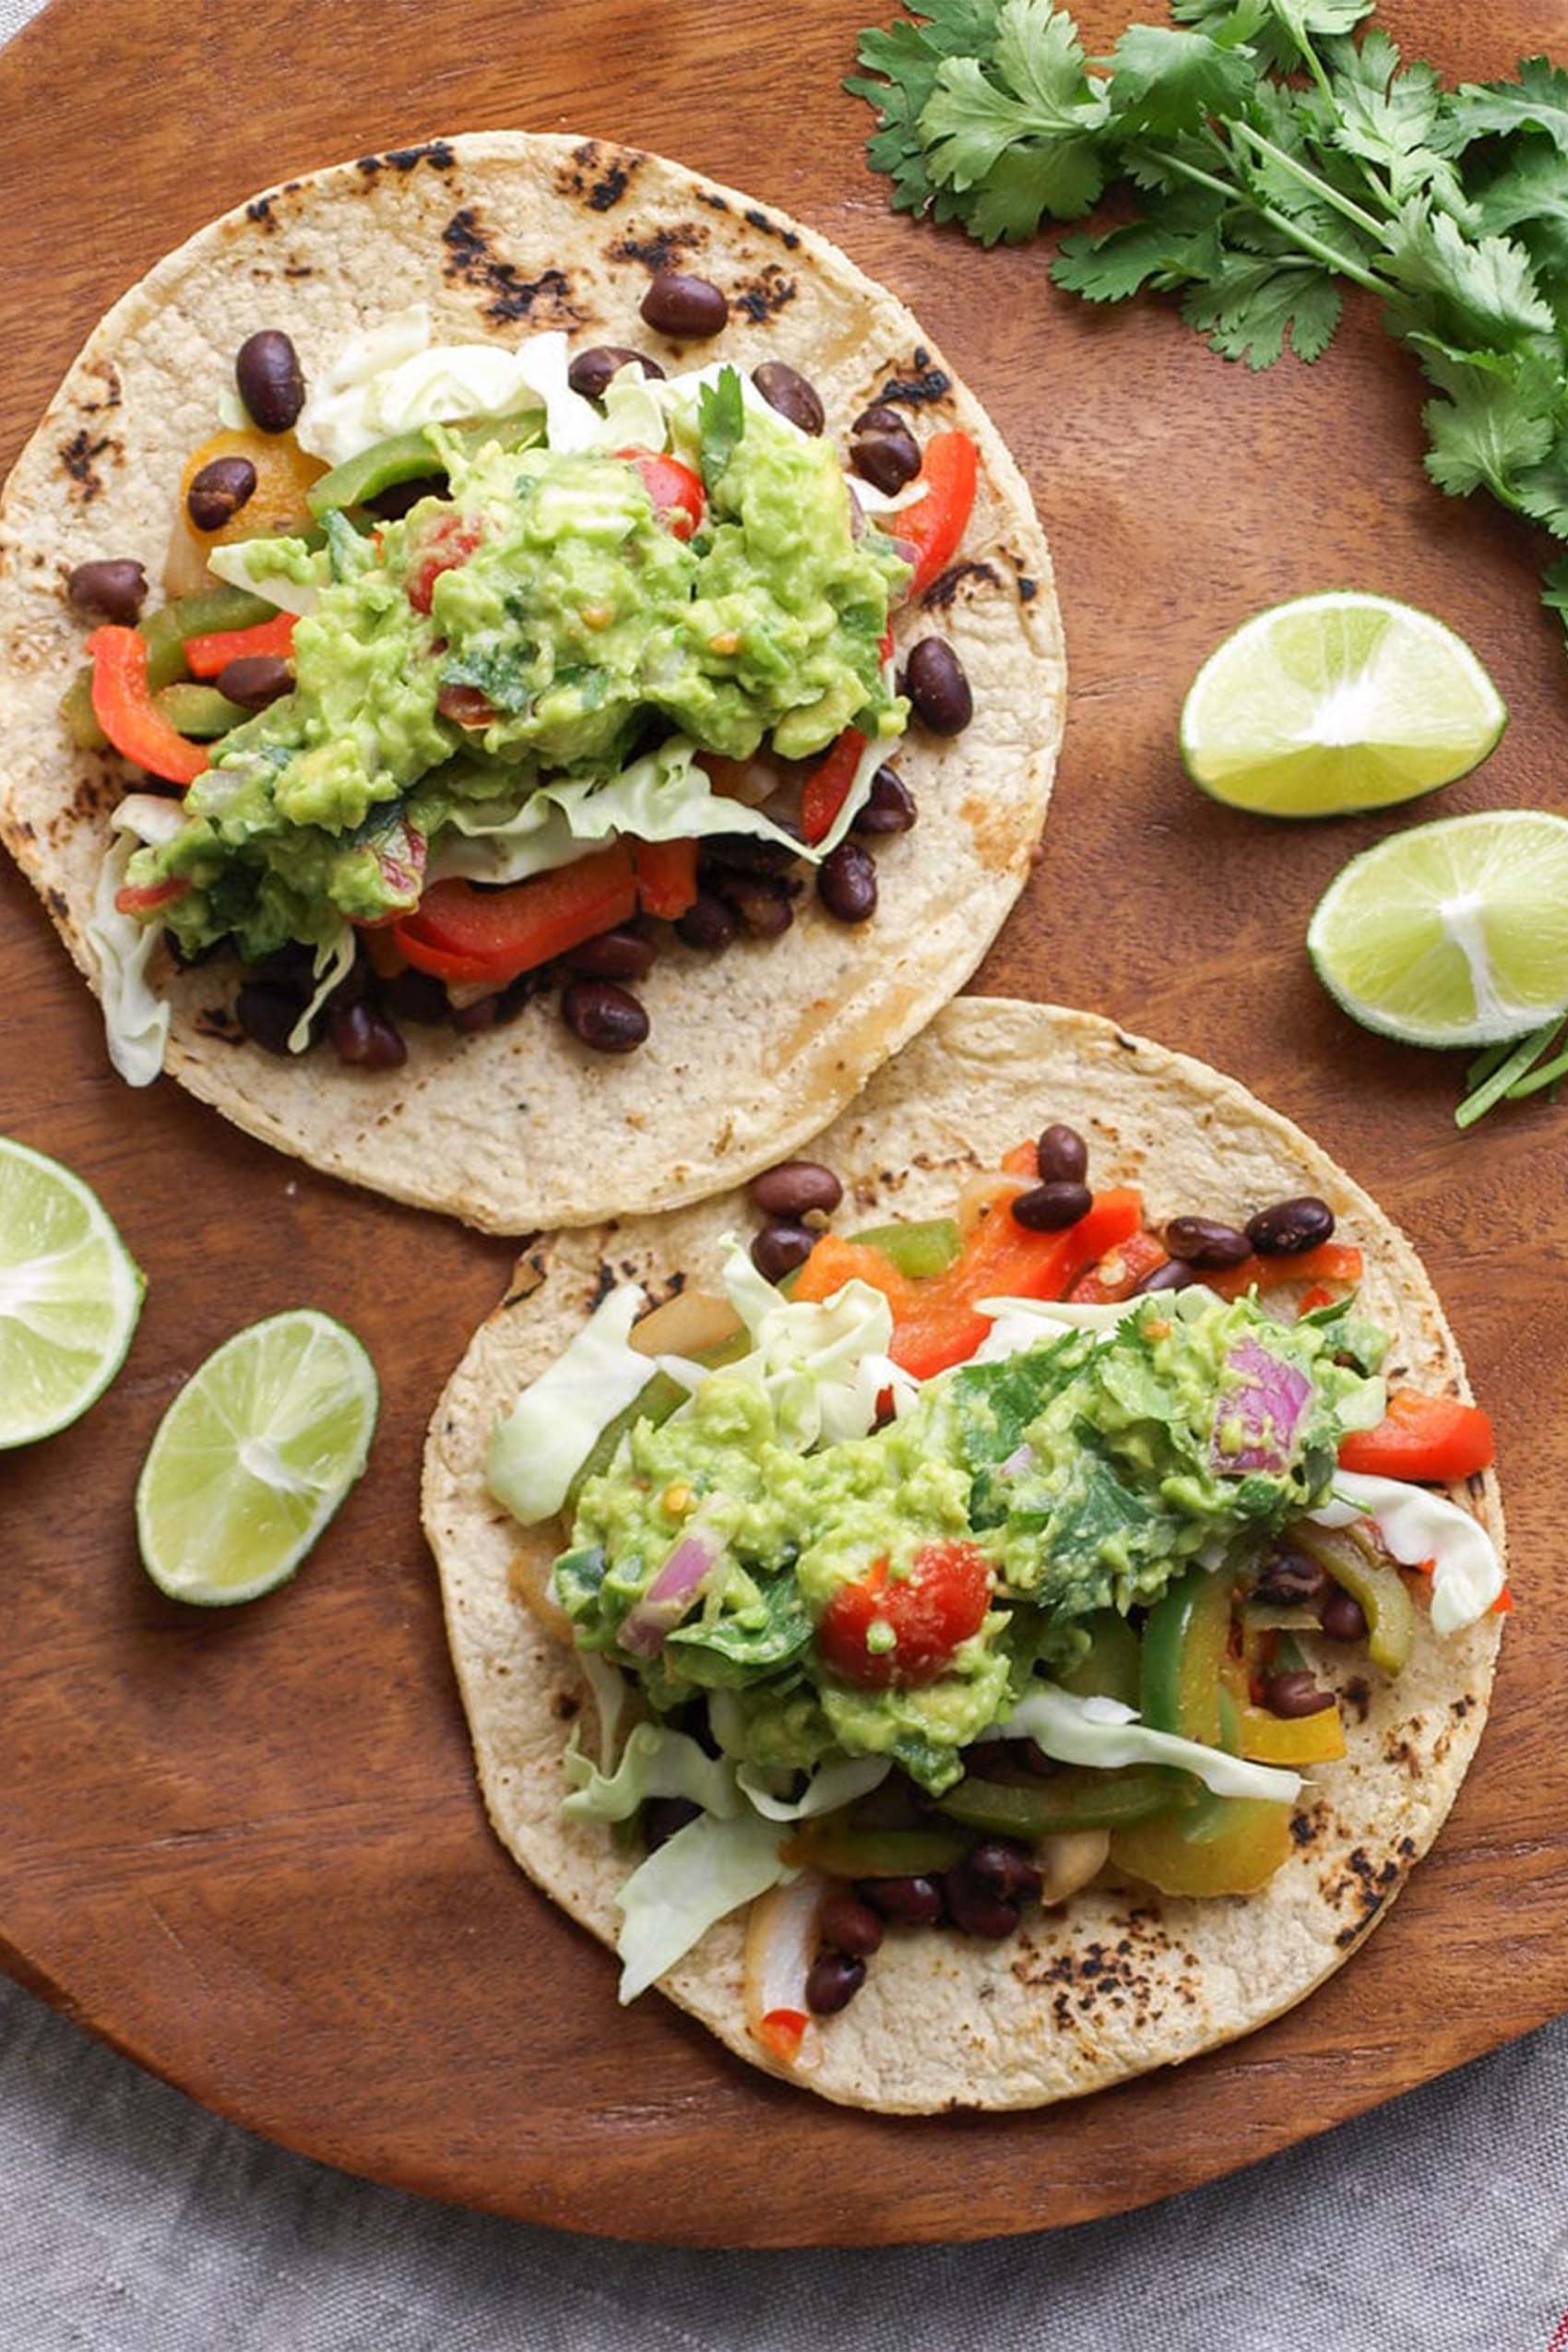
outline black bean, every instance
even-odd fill
[[[944,1874],[942,1884],[946,1909],[955,1926],[963,1933],[999,1942],[1013,1934],[1020,1922],[1018,1907],[1000,1898],[970,1871],[967,1863],[959,1863]]]
[[[433,975],[410,967],[379,985],[381,1000],[387,1012],[398,1019],[423,1025],[444,1024],[451,1009],[443,982]]]
[[[753,370],[753,381],[767,404],[804,433],[814,437],[823,434],[826,415],[820,397],[809,380],[785,362],[771,360]]]
[[[1042,1131],[1037,1145],[1037,1169],[1041,1182],[1065,1182],[1081,1186],[1086,1181],[1088,1164],[1087,1146],[1079,1132],[1063,1123],[1052,1123]]]
[[[852,434],[907,430],[907,421],[897,409],[885,403],[873,403],[857,416],[850,428]]]
[[[1303,1554],[1282,1549],[1272,1555],[1265,1563],[1253,1589],[1253,1598],[1267,1606],[1317,1608],[1331,1591],[1328,1573],[1319,1562]]]
[[[302,1008],[314,993],[315,982],[313,948],[301,943],[290,941],[255,964],[246,977],[281,987],[294,992]]]
[[[1302,1253],[1329,1240],[1335,1229],[1335,1214],[1320,1197],[1306,1195],[1277,1203],[1258,1212],[1249,1220],[1245,1230],[1254,1251],[1261,1255],[1286,1255]]]
[[[290,336],[278,329],[263,329],[248,337],[236,354],[235,377],[240,396],[254,424],[267,434],[282,434],[293,428],[304,402],[304,384],[297,353]]]
[[[1040,1184],[1016,1196],[1010,1204],[1012,1216],[1017,1223],[1031,1230],[1051,1231],[1066,1229],[1087,1214],[1092,1206],[1092,1194],[1082,1182],[1054,1182]]]
[[[220,694],[246,709],[260,709],[293,690],[292,666],[286,659],[272,655],[238,656],[225,664],[215,680]]]
[[[1336,1586],[1320,1605],[1318,1614],[1323,1633],[1327,1638],[1339,1642],[1351,1642],[1364,1639],[1369,1629],[1364,1610],[1353,1596]]]
[[[252,1040],[271,1053],[285,1057],[290,1051],[289,1039],[304,1006],[292,990],[274,983],[251,980],[241,986],[235,1001],[235,1013],[241,1028]]]
[[[651,1853],[669,1841],[678,1831],[698,1816],[701,1809],[695,1801],[680,1797],[664,1797],[645,1799],[641,1810],[641,1824],[647,1850]]]
[[[1134,1286],[1134,1295],[1145,1295],[1185,1288],[1196,1279],[1194,1270],[1185,1260],[1170,1258],[1141,1277]]]
[[[400,520],[425,498],[446,498],[449,489],[449,478],[444,473],[437,473],[393,485],[364,501],[368,510],[384,521]]]
[[[694,904],[674,924],[677,935],[686,945],[714,953],[729,945],[736,936],[737,919],[723,900],[710,893],[700,891]]]
[[[499,1021],[502,1000],[500,992],[494,992],[464,1004],[450,1007],[451,1027],[461,1036],[470,1036],[485,1033],[495,1027]]]
[[[1016,1904],[1038,1898],[1041,1884],[1040,1874],[1033,1866],[1025,1848],[1005,1839],[989,1839],[976,1846],[968,1856],[964,1866],[980,1886],[1000,1899]]]
[[[654,962],[656,951],[652,940],[628,928],[618,928],[600,934],[568,951],[563,959],[567,968],[577,977],[615,980],[640,980],[646,978]]]
[[[806,2008],[814,2015],[832,2015],[844,2008],[864,1982],[866,1972],[865,1960],[829,1951],[819,1954],[808,1971],[805,1987]]]
[[[917,810],[913,797],[895,768],[885,763],[874,774],[867,799],[851,822],[851,833],[868,837],[877,837],[909,830],[916,823]]]
[[[238,456],[221,456],[201,469],[191,481],[185,499],[190,520],[203,532],[217,531],[246,505],[257,487],[257,472],[250,459]]]
[[[576,354],[571,361],[568,371],[569,388],[585,398],[600,400],[613,376],[626,365],[639,365],[645,379],[663,380],[664,371],[658,362],[627,347],[596,346]]]
[[[943,1896],[937,1881],[928,1876],[907,1876],[858,1881],[855,1891],[887,1918],[905,1925],[926,1926],[936,1924],[943,1916]]]
[[[648,1016],[636,997],[612,981],[582,980],[571,982],[563,992],[563,1013],[568,1026],[582,1042],[597,1051],[618,1054],[629,1052],[644,1042],[649,1032]]]
[[[968,725],[973,714],[972,693],[958,657],[944,638],[928,636],[911,647],[906,660],[902,686],[917,716],[930,731],[944,737],[958,734]]]
[[[889,496],[895,494],[919,475],[922,461],[920,445],[902,420],[895,417],[891,424],[868,426],[862,417],[849,445],[849,460],[856,473]],[[868,413],[892,414],[884,411]]]
[[[869,850],[854,840],[846,838],[821,861],[816,877],[817,895],[826,912],[840,923],[856,924],[865,921],[875,912],[878,897],[878,883],[875,863]]]
[[[815,1234],[798,1223],[775,1220],[763,1227],[753,1241],[750,1253],[754,1265],[767,1280],[777,1283],[805,1262],[814,1245]]]
[[[335,1051],[345,1063],[374,1072],[401,1066],[407,1060],[407,1045],[393,1023],[362,1001],[341,1002],[335,997],[327,1012],[327,1032]]]
[[[789,887],[771,876],[760,875],[715,875],[715,880],[721,896],[748,932],[762,939],[778,937],[790,928],[794,918]]]
[[[1165,1229],[1165,1243],[1172,1257],[1184,1259],[1193,1266],[1203,1268],[1231,1267],[1241,1264],[1253,1252],[1248,1234],[1231,1226],[1199,1216],[1182,1216],[1170,1221]]]
[[[875,1953],[884,1939],[883,1920],[873,1907],[855,1895],[842,1889],[826,1898],[819,1916],[819,1928],[823,1942],[830,1949],[853,1957],[865,1958]]]
[[[1334,1705],[1333,1694],[1317,1684],[1311,1673],[1305,1670],[1289,1670],[1271,1675],[1263,1684],[1262,1696],[1266,1710],[1277,1716],[1291,1720],[1319,1712]]]
[[[725,877],[739,873],[782,876],[793,867],[799,852],[776,839],[742,835],[710,837],[701,860],[702,870],[722,883]]]
[[[696,276],[667,269],[655,274],[639,308],[642,318],[655,330],[674,339],[705,339],[718,334],[727,324],[730,307],[723,292],[712,282]]]
[[[83,614],[122,625],[134,624],[145,600],[148,586],[144,565],[138,561],[108,559],[85,562],[74,567],[67,579],[67,595],[72,604]]]
[[[750,1182],[749,1192],[754,1206],[767,1218],[798,1220],[814,1211],[830,1214],[842,1199],[843,1187],[837,1176],[825,1165],[794,1158],[760,1173]]]

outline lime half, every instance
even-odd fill
[[[1320,978],[1348,1013],[1365,1026],[1411,1043],[1437,1047],[1474,1046],[1513,1037],[1568,1011],[1568,818],[1537,811],[1479,812],[1396,833],[1349,862],[1325,891],[1312,918],[1306,944]]]
[[[1379,596],[1339,591],[1307,597],[1264,612],[1234,632],[1204,664],[1185,699],[1180,728],[1181,756],[1194,783],[1225,803],[1280,818],[1324,816],[1395,804],[1465,776],[1493,749],[1506,722],[1507,709],[1478,658],[1455,634],[1430,614]]]
[[[172,1598],[206,1606],[238,1603],[267,1593],[295,1572],[364,1469],[377,1413],[379,1386],[369,1356],[352,1333],[323,1313],[298,1308],[243,1329],[208,1357],[178,1393],[160,1423],[137,1484],[137,1524],[142,1560],[153,1581]]]
[[[87,1184],[58,1162],[7,1138],[0,1137],[0,1448],[12,1448],[46,1437],[77,1420],[109,1385],[124,1360],[139,1317],[145,1284],[102,1205]]]

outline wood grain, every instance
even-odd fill
[[[150,1279],[148,1311],[124,1376],[87,1422],[3,1467],[7,1633],[0,1657],[0,1959],[65,2011],[218,2109],[313,2156],[422,2191],[584,2230],[746,2245],[969,2237],[1080,2220],[1186,2187],[1358,2112],[1568,2007],[1568,1811],[1558,1699],[1568,1647],[1553,1606],[1568,1457],[1566,1114],[1540,1106],[1456,1138],[1454,1063],[1383,1045],[1347,1025],[1312,981],[1300,946],[1307,913],[1332,872],[1401,817],[1288,831],[1231,815],[1191,792],[1172,749],[1180,695],[1203,653],[1258,604],[1346,582],[1436,608],[1478,647],[1514,709],[1503,748],[1443,805],[1562,804],[1563,645],[1534,601],[1540,545],[1491,510],[1445,503],[1420,476],[1418,378],[1362,307],[1323,363],[1255,377],[1221,364],[1160,308],[1099,316],[1051,292],[1042,249],[990,255],[895,219],[858,152],[868,118],[838,91],[866,0],[588,2],[579,8],[370,0],[258,10],[58,0],[0,59],[7,260],[0,463],[8,465],[77,343],[120,289],[214,210],[290,172],[438,132],[500,125],[579,129],[660,148],[804,215],[924,314],[1013,442],[1055,546],[1074,670],[1069,736],[1043,863],[977,985],[1094,1006],[1229,1070],[1300,1120],[1379,1194],[1424,1250],[1500,1429],[1518,1596],[1487,1740],[1449,1826],[1390,1921],[1332,1986],[1273,2029],[1176,2073],[1038,2118],[886,2120],[826,2108],[733,2065],[703,2032],[653,2000],[619,2013],[611,1966],[515,1873],[483,1828],[415,1511],[420,1441],[431,1400],[505,1277],[506,1246],[348,1192],[268,1153],[169,1087],[134,1099],[107,1073],[96,1016],[25,885],[0,873],[0,1126],[67,1159],[101,1189]],[[302,1300],[343,1315],[374,1352],[386,1401],[371,1473],[296,1586],[235,1616],[203,1617],[160,1600],[137,1567],[128,1506],[142,1450],[177,1383],[237,1323]],[[1494,75],[1540,46],[1568,49],[1568,8],[1503,0],[1486,11],[1390,0],[1391,29],[1453,75]],[[1098,4],[1087,29],[1105,41],[1120,18]]]

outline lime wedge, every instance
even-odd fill
[[[176,1599],[205,1605],[241,1603],[270,1590],[294,1574],[363,1470],[379,1406],[375,1372],[362,1346],[342,1324],[315,1310],[297,1308],[249,1326],[219,1348],[185,1383],[164,1415],[142,1468],[137,1490],[137,1525],[143,1563],[160,1588]]]
[[[1506,722],[1507,709],[1477,657],[1456,635],[1431,615],[1384,597],[1342,591],[1310,596],[1263,612],[1229,636],[1199,671],[1183,706],[1180,731],[1181,756],[1194,782],[1226,804],[1286,819],[1324,816],[1395,804],[1436,789],[1467,773],[1493,749]]]
[[[1440,1047],[1475,1046],[1515,1036],[1568,1011],[1568,818],[1538,811],[1479,812],[1396,833],[1349,862],[1325,891],[1312,918],[1306,943],[1320,979],[1348,1014],[1363,1025],[1410,1043]]]
[[[124,1360],[139,1318],[144,1280],[99,1199],[86,1183],[54,1160],[11,1139],[0,1137],[0,1448],[13,1448],[49,1436],[77,1420],[109,1385]]]

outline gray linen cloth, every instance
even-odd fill
[[[559,2352],[849,2352],[896,2345],[901,2352],[1568,2352],[1568,2021],[1300,2149],[1139,2215],[986,2246],[800,2254],[693,2252],[588,2241],[422,2204],[281,2153],[213,2118],[0,1981],[0,2352],[495,2352],[519,2346]],[[40,0],[0,0],[0,42],[19,30]]]

